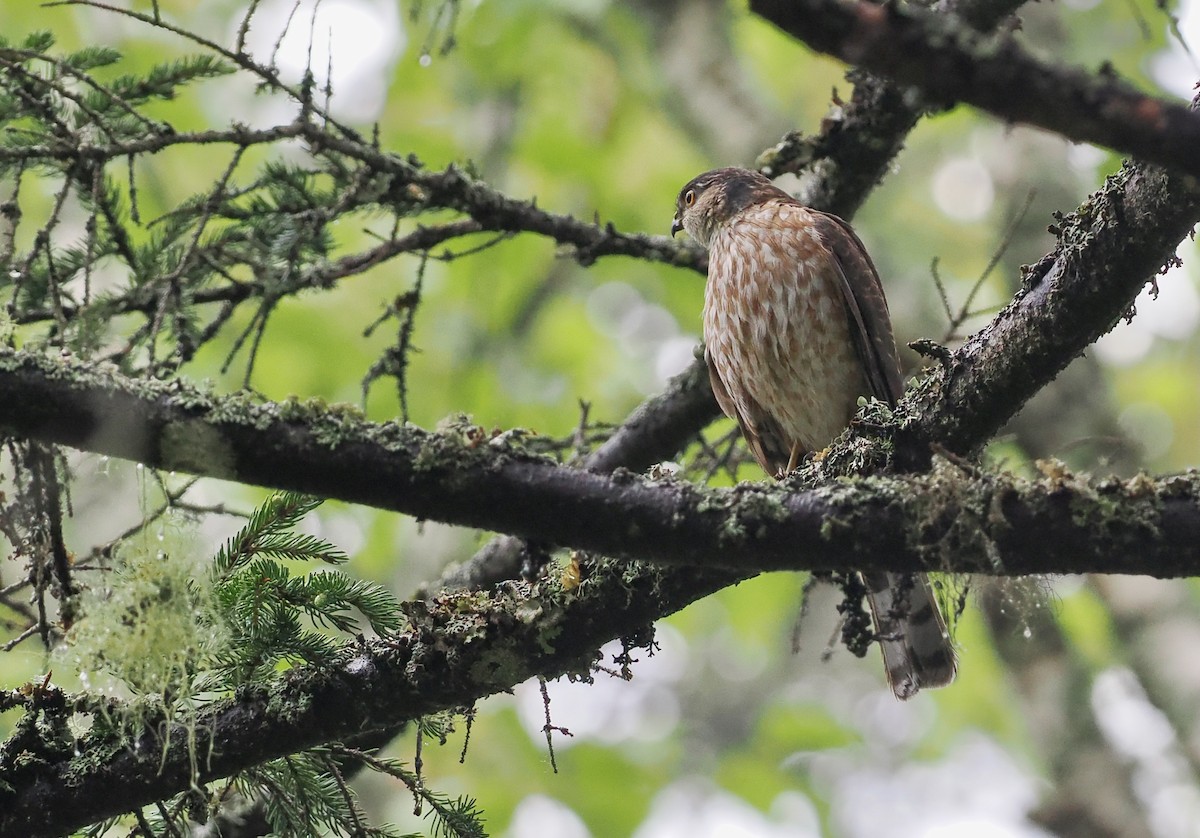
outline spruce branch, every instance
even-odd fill
[[[331,754],[360,764],[374,771],[394,777],[404,783],[412,793],[429,806],[433,816],[433,834],[439,838],[485,838],[486,834],[480,819],[481,814],[474,799],[467,796],[461,796],[453,800],[426,787],[419,776],[398,760],[382,758],[359,750],[342,746],[333,746],[328,750]]]
[[[296,576],[279,560],[339,564],[347,561],[343,552],[322,539],[291,531],[321,500],[290,491],[273,495],[253,513],[245,526],[224,544],[213,559],[210,577],[218,612],[213,618],[232,638],[218,656],[217,669],[238,684],[269,675],[281,660],[323,665],[333,659],[339,648],[335,638],[303,627],[302,616],[312,624],[349,634],[360,629],[351,609],[357,610],[378,634],[387,635],[401,628],[404,619],[394,596],[377,584],[352,578],[337,570],[320,570]]]
[[[313,560],[336,564],[345,562],[348,558],[336,547],[313,537],[292,532],[299,522],[322,503],[322,499],[293,492],[282,492],[272,496],[254,511],[245,526],[222,546],[213,560],[213,574],[217,580],[246,563],[259,554],[298,561]]]
[[[568,248],[583,265],[605,256],[621,255],[704,268],[698,249],[663,237],[621,233],[612,224],[588,223],[503,194],[455,166],[432,172],[414,158],[381,152],[378,144],[327,118],[321,109],[243,52],[231,53],[202,38],[191,38],[205,53],[100,83],[91,71],[118,64],[117,52],[92,48],[56,56],[50,36],[28,38],[20,48],[0,46],[0,65],[11,71],[0,77],[0,117],[20,124],[0,141],[0,173],[33,172],[58,192],[53,212],[41,220],[21,219],[27,230],[36,226],[29,251],[17,252],[15,235],[0,267],[13,289],[7,314],[18,325],[45,323],[53,340],[90,357],[104,344],[107,324],[117,315],[136,313],[146,318],[111,359],[126,360],[148,347],[149,368],[174,370],[228,325],[238,307],[248,303],[258,309],[234,346],[248,349],[247,376],[266,321],[281,300],[311,289],[326,290],[406,253],[448,262],[521,232],[533,232]],[[143,106],[153,99],[178,96],[186,85],[229,72],[232,67],[259,77],[267,89],[292,98],[301,107],[294,122],[256,131],[235,124],[224,130],[186,133],[146,115]],[[184,200],[144,226],[137,217],[132,160],[177,148],[228,146],[230,161],[211,189]],[[392,230],[373,246],[355,249],[341,245],[333,227],[348,224],[357,213],[363,219],[390,216]],[[243,162],[250,149],[300,139],[310,155],[300,163],[267,162],[247,184]],[[62,245],[55,234],[70,199],[77,199],[89,213],[85,238]],[[91,277],[101,264],[107,272],[119,266],[125,280],[93,298]],[[424,225],[424,215],[451,208],[459,218]],[[184,32],[132,11],[128,16],[187,37]]]

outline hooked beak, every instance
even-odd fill
[[[678,215],[676,215],[673,219],[671,227],[671,236],[674,237],[677,233],[683,229],[683,225]]]

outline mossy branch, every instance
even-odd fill
[[[660,563],[744,569],[916,569],[930,562],[922,546],[930,541],[924,495],[946,493],[945,485],[923,476],[819,486],[834,472],[818,470],[804,492],[757,484],[715,490],[683,482],[650,480],[625,472],[603,475],[565,467],[468,424],[433,433],[392,423],[379,425],[322,404],[252,403],[239,397],[209,397],[180,384],[139,381],[83,364],[0,350],[0,424],[23,436],[161,467],[360,503],[428,519],[536,538],[542,542]],[[999,545],[1000,553],[957,550],[952,561],[936,563],[946,569],[998,573],[1111,571],[1172,575],[1188,568],[1177,563],[1191,552],[1171,527],[1191,525],[1185,509],[1196,500],[1188,493],[1173,495],[1161,522],[1146,509],[1094,529],[1094,510],[1073,526],[1058,507],[1038,505],[1038,498],[1060,496],[1060,487],[1005,485],[999,490],[1005,502],[1021,497],[1022,530],[1043,531],[1044,538],[1027,542],[1002,537],[1010,524],[1004,516],[989,520],[970,498],[979,490],[969,481],[959,481],[944,502],[949,515],[977,518],[982,537]],[[835,471],[844,460],[882,457],[880,443],[853,436],[832,449],[826,461]],[[1136,567],[1128,564],[1129,535],[1122,522],[1137,524],[1132,535],[1144,540]],[[1122,501],[1134,505],[1139,496],[1127,492]],[[1064,551],[1058,543],[1075,543],[1076,551]]]
[[[570,671],[588,676],[598,648],[610,638],[641,634],[648,623],[738,579],[736,574],[691,573],[689,578],[666,579],[652,569],[608,563],[597,565],[585,583],[569,591],[550,580],[535,588],[515,584],[490,594],[460,593],[408,605],[409,629],[386,642],[366,643],[335,665],[294,671],[268,687],[244,687],[235,698],[219,702],[186,724],[168,724],[160,731],[148,731],[135,743],[86,740],[22,760],[20,768],[0,766],[12,789],[0,792],[0,838],[59,835],[191,788],[194,753],[206,755],[198,764],[201,785],[278,757],[328,742],[349,740],[364,732],[394,727],[446,708],[468,706],[481,697],[509,689],[534,675],[553,677]],[[61,711],[64,695],[48,688],[37,706]]]
[[[965,456],[984,446],[1025,403],[1095,341],[1132,313],[1133,303],[1142,288],[1176,260],[1175,249],[1200,220],[1200,184],[1194,178],[1171,174],[1155,166],[1127,163],[1073,213],[1059,218],[1057,247],[1026,271],[1019,292],[990,323],[940,364],[936,372],[908,397],[918,407],[919,416],[901,435],[898,447],[902,467],[922,469],[935,443]]]
[[[1148,95],[1119,80],[1109,67],[1095,74],[1047,63],[1020,46],[1011,35],[985,37],[953,16],[934,14],[914,4],[881,4],[859,0],[752,0],[750,9],[815,50],[834,55],[855,66],[921,89],[930,101],[966,102],[1005,121],[1035,125],[1076,141],[1093,143],[1194,176],[1200,176],[1200,115],[1181,104]]]

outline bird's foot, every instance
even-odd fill
[[[800,444],[796,443],[791,448],[788,464],[783,471],[783,478],[793,473],[803,458],[804,451]]]

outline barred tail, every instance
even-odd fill
[[[956,672],[956,659],[946,626],[935,599],[926,574],[904,574],[877,572],[863,575],[882,653],[888,681],[898,699],[908,699],[917,693],[919,689],[945,686],[953,680]]]

